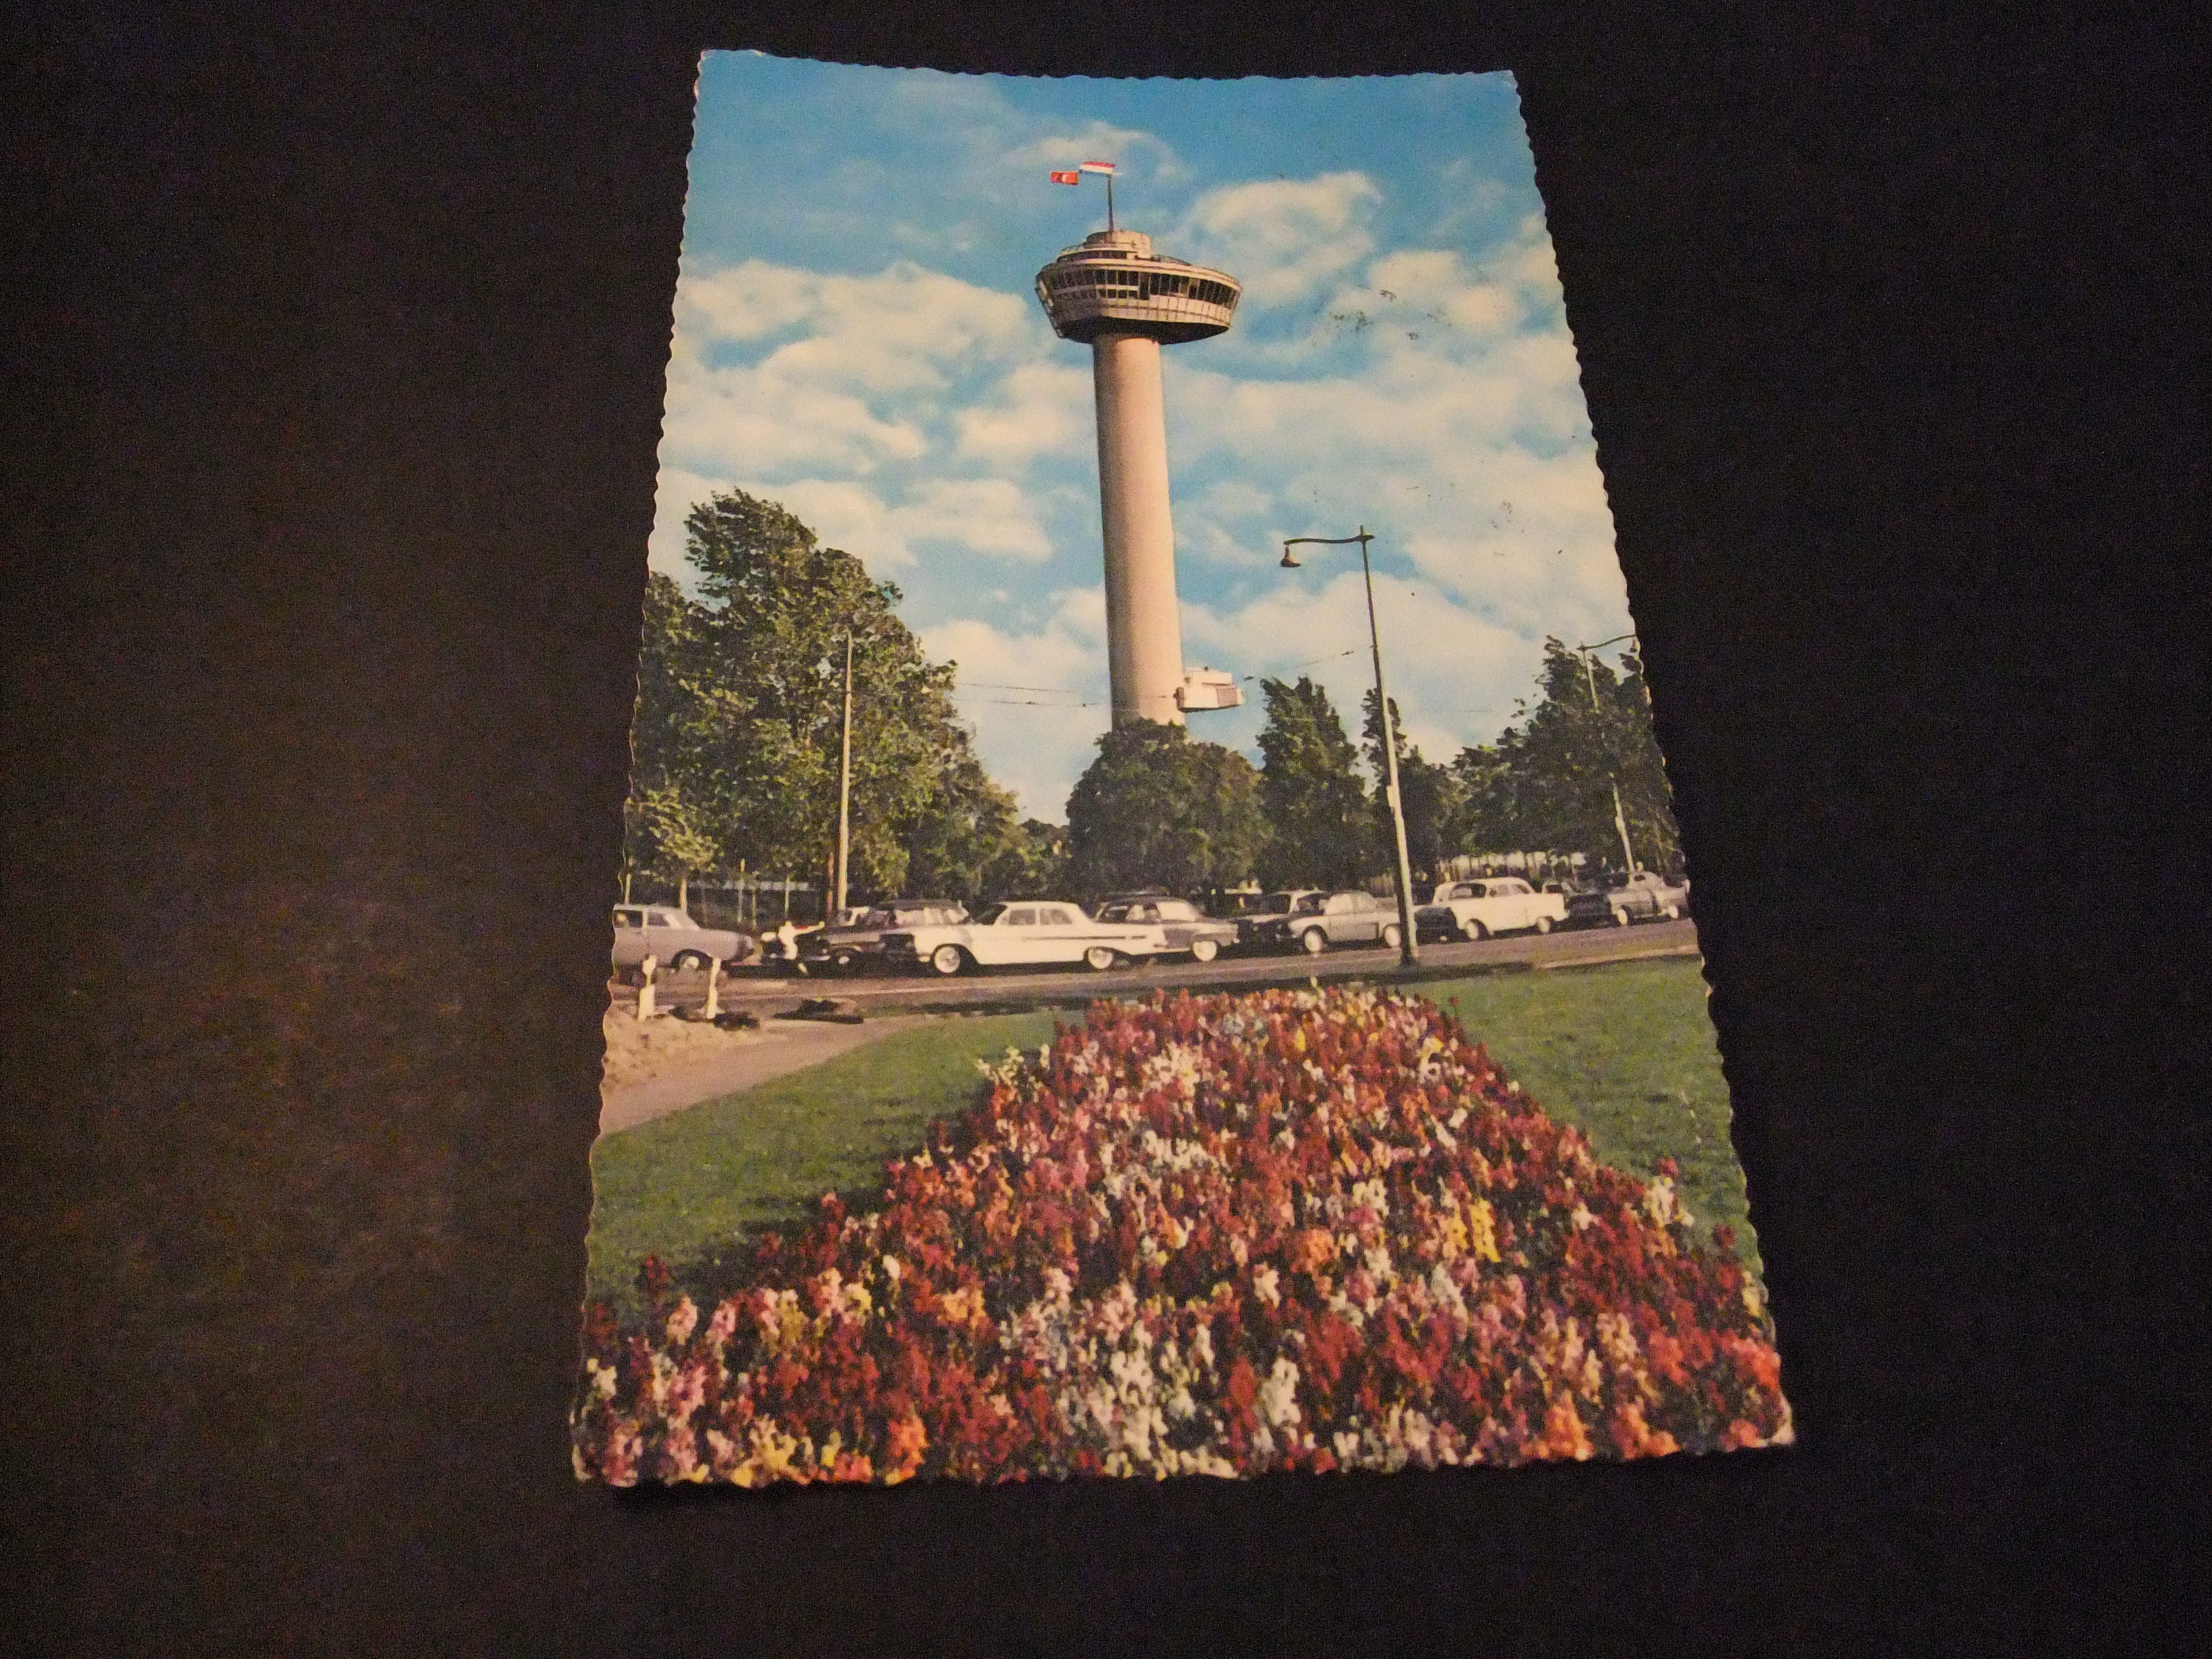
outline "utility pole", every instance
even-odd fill
[[[840,787],[835,878],[835,911],[841,912],[848,907],[850,840],[849,829],[853,700],[853,634],[848,626],[846,639],[842,729],[841,749]]]
[[[1364,580],[1372,656],[1386,762],[1386,797],[1394,831],[1401,966],[1409,969],[1418,965],[1418,951],[1408,845],[1395,750],[1396,733],[1385,683],[1373,594],[1369,544],[1373,538],[1362,526],[1355,536],[1341,538],[1298,537],[1285,540],[1282,568],[1298,568],[1300,564],[1289,550],[1297,544],[1340,545],[1356,543],[1359,545]]]
[[[1622,845],[1628,874],[1632,878],[1638,870],[1627,828],[1616,776],[1609,774],[1615,823]],[[1577,651],[1583,657],[1587,685],[1594,712],[1603,717],[1595,684],[1592,659],[1595,649],[1607,644],[1617,643],[1620,640],[1634,638],[1633,635],[1624,635],[1593,646],[1578,647]]]

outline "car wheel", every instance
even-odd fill
[[[1115,963],[1117,953],[1109,947],[1095,945],[1087,949],[1082,960],[1092,971],[1103,972],[1111,969]]]
[[[1534,924],[1534,930],[1539,935],[1547,934],[1553,929],[1553,919],[1547,915],[1541,915],[1537,918]]]
[[[1327,949],[1328,941],[1325,932],[1319,928],[1312,928],[1305,931],[1301,936],[1300,944],[1304,952],[1310,955],[1321,954]]]
[[[1663,908],[1662,915],[1665,920],[1673,921],[1680,918],[1681,913],[1680,905],[1671,903]]]
[[[679,952],[673,959],[671,965],[673,969],[682,971],[702,969],[708,964],[708,958],[702,953],[692,951],[684,951]]]
[[[832,964],[838,972],[849,974],[855,970],[859,959],[857,954],[850,950],[840,950],[832,956]]]
[[[1612,912],[1613,919],[1616,926],[1625,928],[1631,925],[1632,918],[1630,913],[1625,909],[1616,909]]]
[[[1191,956],[1195,962],[1202,963],[1212,961],[1218,953],[1219,946],[1218,942],[1212,938],[1200,937],[1193,940],[1190,949]]]
[[[1395,950],[1401,947],[1403,936],[1400,927],[1395,923],[1385,925],[1381,931],[1380,942],[1385,948]]]
[[[1462,938],[1473,942],[1479,942],[1490,938],[1490,930],[1480,920],[1470,920],[1462,930]]]
[[[960,973],[965,964],[965,956],[959,947],[948,944],[939,945],[931,954],[928,959],[929,964],[937,974],[945,976],[952,976]]]

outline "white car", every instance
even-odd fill
[[[1566,900],[1563,894],[1534,890],[1526,880],[1510,877],[1492,877],[1439,884],[1433,891],[1431,903],[1415,912],[1416,935],[1424,941],[1434,939],[1481,939],[1497,933],[1530,929],[1544,933],[1566,921]]]
[[[988,905],[972,919],[959,924],[919,927],[884,934],[882,948],[886,966],[925,965],[939,975],[951,975],[970,967],[1083,963],[1097,971],[1164,953],[1170,947],[1161,926],[1095,921],[1079,905],[1068,901],[1024,900]]]
[[[613,908],[614,939],[611,957],[616,969],[636,969],[648,955],[660,966],[680,970],[706,967],[710,959],[732,963],[742,960],[755,949],[750,938],[730,930],[702,928],[684,910],[672,906],[621,904]]]

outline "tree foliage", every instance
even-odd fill
[[[1002,851],[984,871],[981,890],[990,896],[1005,898],[1045,897],[1060,895],[1066,890],[1070,836],[1066,827],[1030,818],[1023,820]]]
[[[1110,731],[1099,740],[1099,755],[1079,781],[1068,801],[1068,881],[1079,895],[1090,899],[1114,890],[1156,886],[1178,892],[1218,890],[1249,878],[1267,840],[1258,773],[1243,757],[1218,744],[1192,739],[1181,726],[1139,720]]]
[[[1324,688],[1303,675],[1294,684],[1271,678],[1261,681],[1267,719],[1257,739],[1263,760],[1259,791],[1269,828],[1259,862],[1259,878],[1269,887],[1340,887],[1356,884],[1374,862],[1368,793],[1358,772],[1358,755]]]
[[[811,531],[782,507],[733,490],[695,506],[687,520],[687,556],[697,576],[698,599],[658,573],[649,579],[644,615],[626,854],[631,866],[670,878],[714,868],[799,875],[826,869],[836,835],[847,637],[853,642],[852,874],[856,890],[897,891],[915,878],[955,896],[974,896],[986,870],[1020,841],[1014,801],[984,774],[951,703],[952,665],[929,662],[896,613],[897,587],[872,580],[858,558],[821,544]]]
[[[1406,738],[1402,719],[1394,697],[1390,708],[1392,730],[1395,738],[1401,803],[1406,823],[1409,863],[1418,879],[1433,881],[1455,850],[1462,804],[1460,786],[1448,766],[1431,762]],[[1364,752],[1376,784],[1371,820],[1380,846],[1382,867],[1395,869],[1395,831],[1385,793],[1388,779],[1378,697],[1371,689],[1363,696]]]
[[[1637,863],[1670,872],[1680,867],[1680,840],[1638,659],[1624,653],[1619,672],[1601,661],[1588,661],[1555,638],[1547,639],[1539,702],[1519,726],[1507,728],[1495,744],[1465,748],[1450,768],[1461,795],[1457,839],[1467,848],[1496,851],[1521,848],[1579,852],[1606,867],[1620,868],[1623,854],[1613,815],[1613,784],[1617,781]]]

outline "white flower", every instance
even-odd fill
[[[1299,1420],[1300,1413],[1295,1400],[1299,1375],[1297,1365],[1286,1357],[1278,1356],[1269,1376],[1260,1385],[1257,1404],[1262,1419],[1273,1428],[1285,1429]]]
[[[1279,1305],[1279,1275],[1273,1264],[1264,1264],[1253,1273],[1253,1285],[1255,1292],[1270,1308]]]
[[[665,1328],[668,1338],[672,1343],[680,1344],[689,1340],[697,1324],[698,1310],[696,1305],[688,1295],[682,1297],[668,1317]]]

